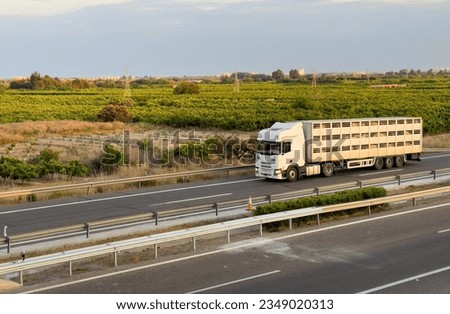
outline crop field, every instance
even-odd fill
[[[335,83],[319,84],[314,87],[309,84],[264,82],[265,83],[242,83],[239,92],[233,92],[233,85],[229,84],[199,83],[200,93],[195,95],[175,95],[171,84],[151,85],[131,90],[133,104],[129,109],[134,121],[174,127],[211,128],[226,130],[254,131],[269,126],[276,121],[286,121],[312,119],[396,116],[421,116],[424,121],[424,131],[428,134],[442,133],[450,131],[450,78],[403,79],[400,86],[388,88],[375,87],[376,82],[346,80]],[[124,91],[120,89],[98,89],[67,91],[40,91],[6,90],[0,92],[0,123],[31,121],[47,121],[68,120],[95,121],[98,113],[107,104],[124,98]]]

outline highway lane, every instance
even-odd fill
[[[237,199],[243,199],[253,196],[273,194],[315,187],[367,179],[379,176],[386,176],[390,174],[403,174],[450,167],[450,154],[436,154],[427,156],[420,162],[409,161],[404,168],[399,169],[395,168],[378,172],[370,169],[343,171],[330,178],[324,178],[319,176],[304,178],[294,183],[282,181],[266,181],[250,175],[190,183],[129,190],[117,192],[66,198],[9,206],[0,206],[0,228],[7,225],[9,234],[45,229],[134,214],[167,209],[191,206]]]
[[[118,271],[114,269],[80,280],[74,279],[54,286],[22,288],[30,293],[120,293],[147,294],[166,293],[173,294],[188,293],[233,294],[249,293],[268,294],[400,293],[450,293],[450,203],[419,208],[407,212],[398,210],[383,214],[337,222],[295,231],[271,234],[225,245],[196,254],[183,255],[177,259],[161,261],[153,260],[146,264]]]

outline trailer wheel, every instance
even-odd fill
[[[296,167],[294,166],[289,166],[286,172],[286,177],[288,181],[293,182],[297,181],[298,179],[298,171]]]
[[[324,163],[322,166],[322,173],[325,177],[329,177],[333,175],[334,173],[334,165],[331,163]]]
[[[403,155],[399,155],[401,156],[396,156],[394,159],[394,163],[396,167],[401,167],[403,166],[405,162],[404,157]]]
[[[377,170],[381,170],[383,168],[384,164],[384,160],[381,158],[377,157],[375,160],[374,164],[374,168]]]
[[[394,163],[394,161],[392,157],[387,157],[385,158],[384,167],[387,169],[389,169],[393,167]]]

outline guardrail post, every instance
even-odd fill
[[[156,260],[158,257],[158,248],[157,244],[154,244],[154,256]]]
[[[401,185],[401,177],[402,176],[398,175],[396,177],[398,184],[399,185]]]
[[[432,170],[433,178],[435,181],[436,179],[436,170]]]
[[[320,225],[320,214],[317,214],[317,225]]]
[[[371,213],[371,207],[369,204],[368,209],[368,214],[370,217]]]
[[[19,271],[20,283],[21,286],[23,286],[23,271]]]
[[[10,237],[6,237],[7,248],[7,252],[8,254],[10,253],[11,245],[11,239]]]
[[[292,231],[293,227],[292,221],[294,221],[291,219],[293,218],[289,219],[289,230]]]
[[[153,212],[155,219],[155,226],[158,226],[158,219],[159,217],[158,212]]]
[[[363,187],[363,182],[361,181],[357,181],[357,183],[360,189],[361,188]]]
[[[193,246],[193,250],[195,253],[196,249],[196,237],[194,237],[196,236],[192,237]]]
[[[267,195],[267,197],[268,203],[272,203],[272,196],[271,195]]]
[[[215,211],[217,217],[219,213],[218,208],[218,203],[215,202],[214,205],[214,207]]]
[[[86,230],[86,238],[89,238],[90,232],[90,224],[88,223],[85,224]]]
[[[118,265],[117,251],[114,251],[113,253],[114,263],[114,267],[117,267]]]
[[[72,277],[72,261],[69,261],[69,277]]]
[[[227,243],[230,243],[231,241],[231,230],[227,230]]]
[[[259,229],[260,233],[260,237],[264,236],[263,235],[263,225],[262,223],[259,225],[260,229],[259,227],[260,231]]]
[[[413,198],[413,206],[417,206],[417,198]]]
[[[319,196],[320,192],[320,188],[318,187],[316,187],[315,190],[317,196]]]

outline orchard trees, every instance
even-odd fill
[[[19,179],[22,181],[27,180],[38,177],[37,167],[33,165],[24,162],[13,157],[7,156],[0,156],[0,175],[4,183],[8,179],[12,179],[14,180]]]
[[[51,149],[44,149],[38,156],[28,163],[26,162],[11,156],[0,156],[0,176],[3,180],[3,184],[7,180],[21,180],[22,182],[36,178],[42,178],[50,175],[53,180],[55,174],[58,175],[67,175],[70,180],[74,176],[84,176],[88,174],[90,170],[78,160],[72,160],[66,163],[61,162],[59,159],[59,154]]]

